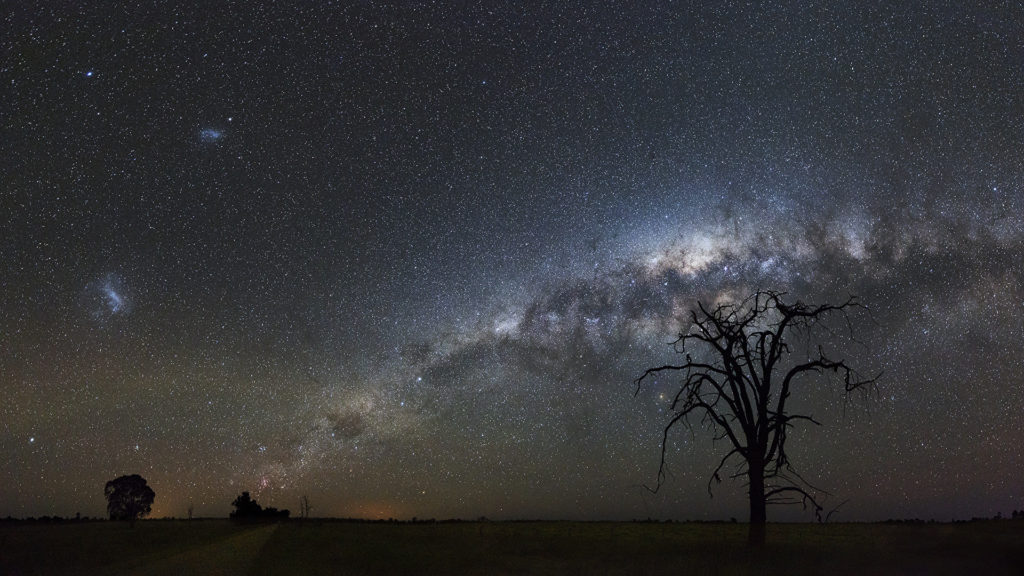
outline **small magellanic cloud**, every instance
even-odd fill
[[[214,128],[204,128],[200,130],[199,136],[201,141],[205,143],[216,143],[223,139],[225,135],[224,131]]]

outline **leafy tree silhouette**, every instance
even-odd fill
[[[252,499],[249,492],[245,491],[232,502],[232,506],[236,507],[234,511],[230,513],[230,518],[248,518],[260,516],[263,512],[262,508],[256,501]]]
[[[146,480],[138,474],[132,474],[119,477],[106,483],[104,493],[108,503],[107,508],[111,520],[128,520],[130,525],[134,527],[135,520],[151,513],[151,506],[155,498],[155,493],[147,484]]]
[[[245,491],[231,503],[236,509],[229,514],[230,518],[240,520],[279,519],[287,519],[291,513],[288,509],[280,510],[273,507],[263,508],[253,499],[248,491]]]

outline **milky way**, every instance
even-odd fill
[[[724,449],[699,428],[670,437],[668,484],[654,496],[641,486],[656,479],[660,436],[677,382],[662,378],[634,394],[633,380],[646,368],[674,359],[671,343],[695,302],[726,302],[763,287],[819,303],[858,296],[868,309],[851,317],[856,342],[839,330],[821,343],[867,373],[883,372],[876,395],[848,399],[824,382],[800,391],[797,406],[825,424],[791,434],[791,457],[810,482],[832,493],[844,519],[986,517],[1022,507],[1024,300],[1024,85],[1024,11],[1009,2],[982,9],[951,2],[881,9],[829,2],[731,9],[655,3],[452,6],[365,3],[339,7],[235,5],[68,11],[16,6],[3,23],[2,208],[0,354],[0,516],[103,514],[102,484],[120,474],[141,473],[157,493],[154,516],[226,515],[234,495],[249,489],[262,504],[294,509],[307,494],[316,514],[372,517],[745,519],[742,484],[725,482],[709,500],[705,482]],[[772,518],[809,519],[797,509],[769,511]]]

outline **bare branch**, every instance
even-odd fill
[[[721,460],[717,467],[714,470],[708,482],[707,489],[709,497],[713,497],[712,489],[711,487],[713,481],[720,484],[722,480],[719,473],[729,459],[734,455],[741,454],[739,448],[735,448],[729,451]]]
[[[698,414],[700,425],[711,428],[713,440],[729,439],[731,447],[713,470],[706,488],[713,497],[712,484],[722,482],[721,472],[727,463],[739,454],[740,464],[730,478],[746,477],[751,503],[751,542],[756,541],[754,526],[765,522],[764,506],[768,504],[799,503],[811,507],[820,521],[822,509],[816,494],[829,494],[811,485],[793,468],[786,451],[788,432],[797,422],[806,421],[818,426],[823,425],[810,414],[787,414],[787,403],[795,384],[817,377],[834,382],[841,379],[845,395],[874,389],[880,375],[864,378],[843,360],[835,360],[826,355],[821,346],[811,353],[810,339],[817,334],[835,334],[825,322],[830,316],[839,315],[850,337],[855,341],[849,310],[864,308],[854,296],[838,304],[809,305],[801,301],[787,302],[783,292],[760,290],[739,302],[720,304],[712,308],[699,301],[690,312],[688,326],[672,344],[674,351],[686,355],[685,363],[665,365],[649,369],[635,380],[637,395],[644,380],[664,372],[679,372],[682,376],[670,406],[674,413],[663,431],[657,484],[652,493],[660,489],[666,474],[666,454],[669,432],[680,421],[692,431],[691,416]],[[806,359],[794,361],[788,340],[794,333],[807,339]],[[691,347],[704,348],[714,360],[697,362],[688,354]]]

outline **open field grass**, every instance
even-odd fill
[[[139,521],[133,529],[123,522],[39,523],[32,524],[0,523],[0,576],[27,574],[130,574],[154,565],[165,563],[182,552],[202,549],[227,542],[241,534],[251,531],[253,527],[239,527],[226,520],[178,521]]]
[[[295,574],[807,574],[1024,574],[1024,522],[988,522],[916,525],[841,524],[820,525],[798,524],[769,525],[767,549],[755,555],[745,548],[746,526],[741,524],[662,524],[545,522],[513,523],[364,524],[314,520],[273,525],[237,526],[225,520],[198,521],[145,521],[132,529],[118,522],[36,525],[0,524],[0,574],[245,574],[262,575]]]

